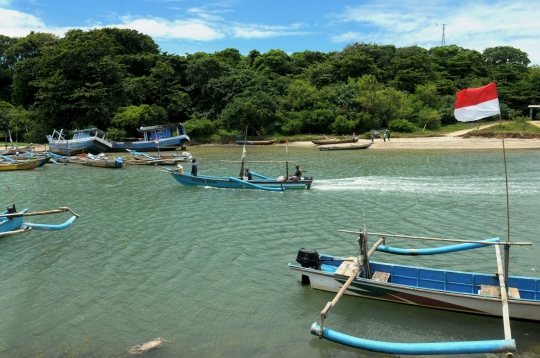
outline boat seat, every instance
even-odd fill
[[[479,295],[484,295],[489,296],[500,297],[500,287],[498,286],[486,285],[481,285],[481,289],[478,292]],[[519,290],[517,288],[509,287],[508,290],[508,297],[513,298],[520,298]]]
[[[390,275],[391,274],[387,272],[383,272],[375,271],[372,277],[373,280],[376,280],[382,282],[388,282]]]
[[[353,273],[358,267],[358,261],[356,257],[351,261],[343,261],[339,267],[334,274],[338,275],[350,277]]]

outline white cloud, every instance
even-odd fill
[[[540,11],[540,2],[534,3],[518,0],[511,3],[507,2],[463,2],[457,1],[450,3],[440,0],[428,2],[409,1],[405,2],[387,2],[349,7],[343,12],[333,17],[344,23],[357,23],[362,31],[349,31],[331,38],[335,42],[359,41],[400,46],[407,46],[415,44],[428,48],[440,45],[442,40],[442,23],[445,23],[445,43],[479,51],[483,51],[486,47],[503,46],[511,46],[527,52],[532,63],[540,64],[540,50],[537,45],[540,31],[535,19]],[[355,34],[362,34],[361,38],[350,38]]]
[[[196,41],[210,41],[224,38],[224,34],[201,21],[197,20],[179,20],[171,21],[160,18],[141,18],[135,19],[128,16],[122,18],[122,23],[107,26],[112,27],[127,28],[136,30],[156,38],[169,39],[180,39]]]

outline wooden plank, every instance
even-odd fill
[[[500,292],[500,288],[497,286],[487,285],[483,284],[482,283],[481,288],[478,292],[479,295],[492,296],[496,297],[500,297],[501,296]]]
[[[519,290],[516,288],[512,288],[511,286],[508,290],[508,296],[512,298],[520,298]]]
[[[338,275],[350,277],[354,271],[358,268],[358,260],[356,257],[351,261],[344,261],[339,267],[334,274]]]
[[[388,282],[389,276],[390,278],[390,273],[377,271],[373,274],[372,279],[375,280],[383,282]]]

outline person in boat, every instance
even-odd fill
[[[249,169],[250,168],[246,168],[245,171],[245,177],[247,177],[247,180],[252,180],[252,174]]]
[[[197,176],[198,167],[197,166],[196,159],[192,159],[191,175],[193,176]]]
[[[292,176],[291,175],[289,179],[294,180],[300,180],[302,176],[302,171],[299,166],[300,165],[296,165],[296,170],[295,172]]]

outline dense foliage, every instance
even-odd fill
[[[389,128],[394,131],[412,131],[416,128],[438,129],[441,125],[455,122],[453,111],[456,92],[464,88],[483,86],[496,78],[503,117],[512,118],[527,114],[527,105],[540,102],[540,67],[530,65],[527,54],[516,48],[505,46],[488,48],[482,53],[452,45],[426,49],[416,46],[397,48],[391,45],[356,43],[346,46],[342,51],[326,53],[314,51],[297,52],[290,55],[278,49],[262,53],[254,49],[246,56],[231,48],[211,54],[199,53],[182,56],[161,52],[152,38],[133,30],[105,28],[87,31],[71,30],[62,39],[47,33],[31,33],[22,39],[0,35],[0,130],[7,134],[17,133],[19,140],[36,143],[44,141],[45,135],[55,129],[79,129],[95,127],[108,131],[111,138],[138,136],[137,127],[183,121],[192,136],[210,136],[221,131],[232,133],[265,134],[334,133],[338,134],[361,133],[374,129]]]

